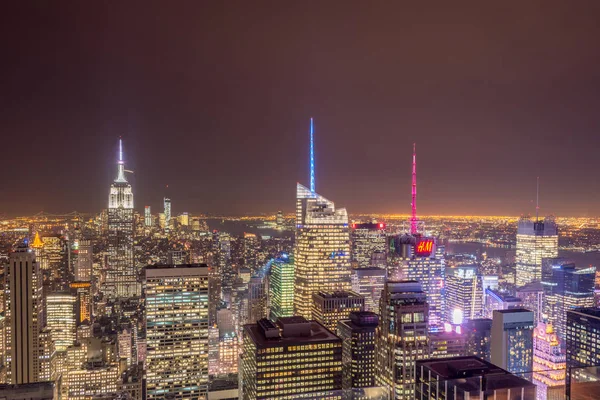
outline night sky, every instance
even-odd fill
[[[564,216],[600,216],[600,1],[437,2],[307,1],[183,1],[141,2],[38,1],[3,3],[0,18],[0,147],[2,151],[0,214],[21,215],[39,212],[98,212],[107,206],[109,185],[116,175],[117,140],[122,135],[137,210],[148,204],[160,212],[164,194],[172,198],[174,212],[237,214],[294,210],[295,182],[308,183],[308,118],[315,117],[317,191],[352,212],[410,213],[410,169],[412,142],[417,142],[419,185],[419,214],[517,215],[534,212],[536,176],[540,176],[541,212]]]

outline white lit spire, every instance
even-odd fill
[[[122,140],[120,137],[119,142],[119,149],[118,170],[118,175],[116,179],[115,178],[115,182],[127,182],[124,171],[123,151],[122,146]]]

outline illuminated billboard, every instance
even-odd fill
[[[425,257],[430,256],[433,250],[434,243],[434,239],[432,238],[421,238],[416,242],[415,247],[415,254],[418,256]]]

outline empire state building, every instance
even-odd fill
[[[134,219],[133,212],[133,196],[131,184],[127,180],[125,175],[122,146],[123,141],[119,140],[119,155],[117,177],[111,185],[109,197],[108,212],[108,252],[106,278],[103,288],[104,294],[111,298],[123,299],[141,296],[141,286],[138,280],[134,263],[133,250]]]

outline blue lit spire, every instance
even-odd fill
[[[314,132],[313,119],[311,116],[310,121],[310,189],[313,194],[314,194],[316,190],[315,185],[315,171],[314,148]]]

